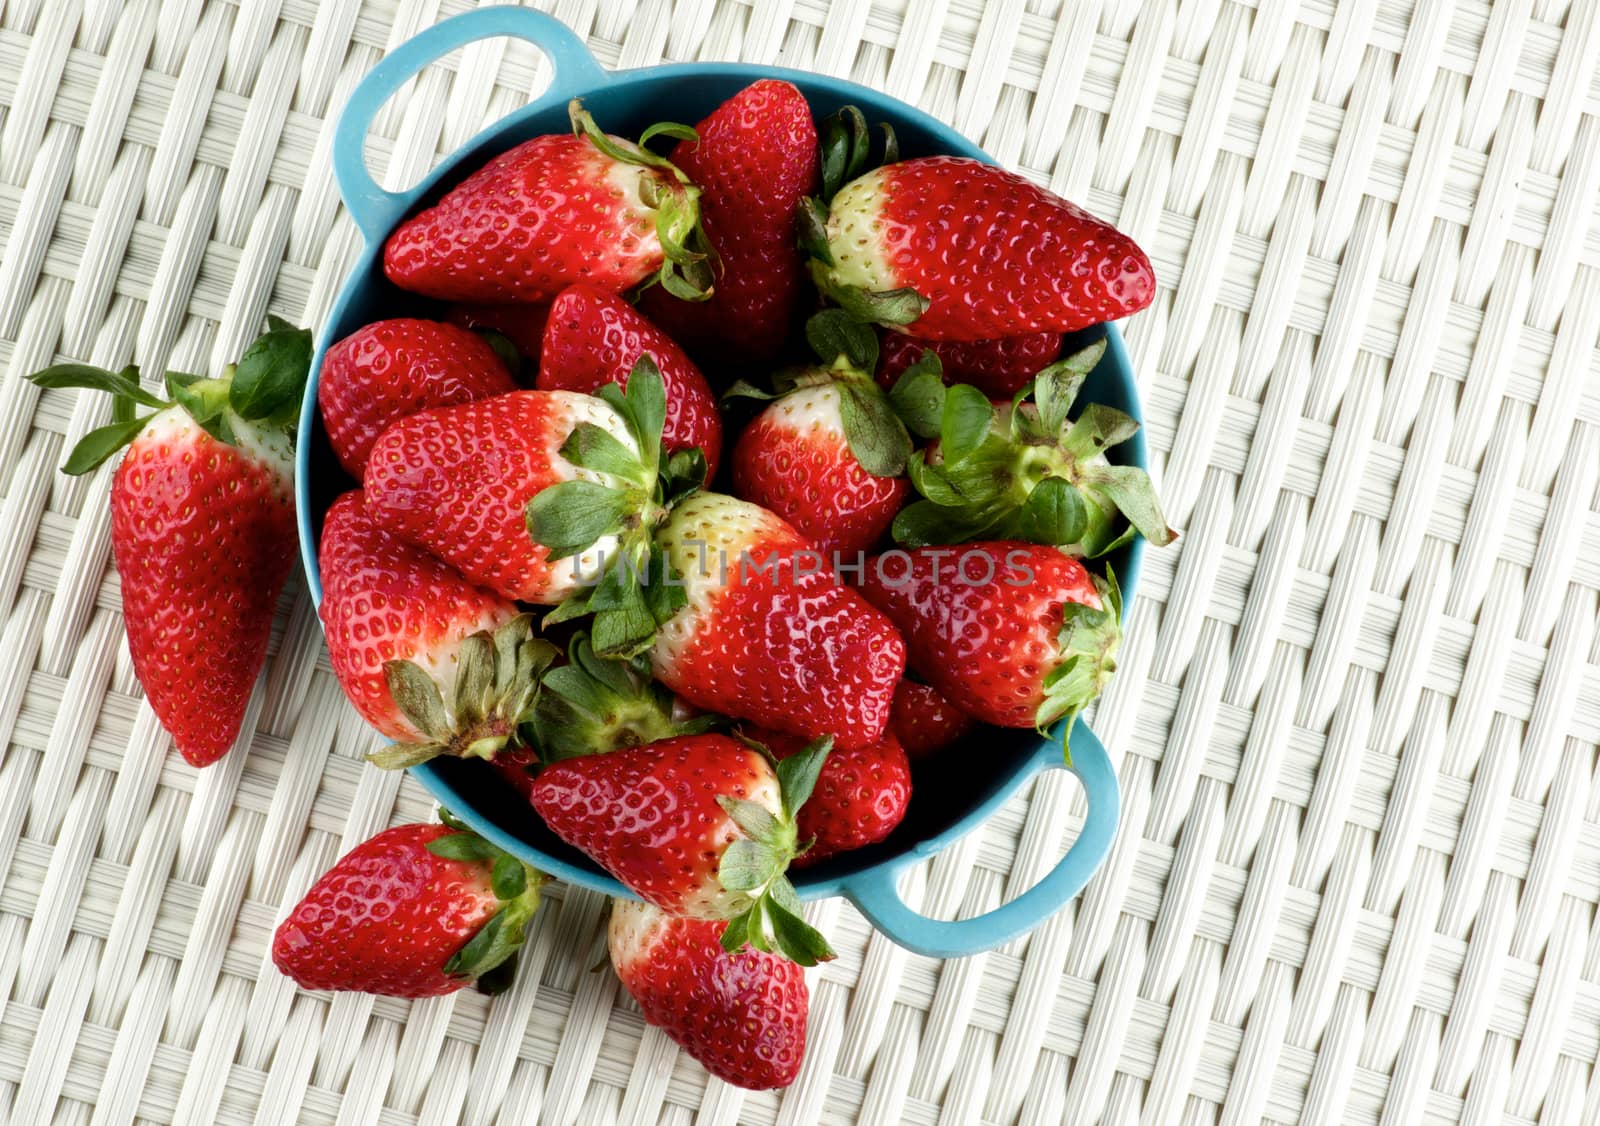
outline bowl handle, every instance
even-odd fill
[[[1046,742],[1033,762],[1034,773],[1051,767],[1071,769],[1084,787],[1089,811],[1078,837],[1056,866],[1040,882],[1010,902],[977,917],[955,921],[938,921],[914,911],[899,896],[896,880],[903,865],[869,871],[845,881],[842,891],[875,927],[896,943],[919,954],[946,958],[967,956],[995,948],[1037,927],[1081,890],[1111,849],[1119,814],[1119,789],[1116,775],[1102,742],[1080,721],[1075,724],[1070,737],[1071,764],[1065,762],[1054,739]]]
[[[416,34],[382,59],[357,85],[341,113],[333,138],[333,170],[342,199],[369,245],[383,240],[409,207],[409,197],[379,188],[367,170],[364,152],[365,137],[376,113],[405,82],[452,50],[478,40],[504,35],[518,37],[531,43],[550,59],[554,72],[553,82],[537,104],[568,100],[576,94],[607,82],[607,74],[577,35],[556,18],[531,8],[494,5],[461,14]]]

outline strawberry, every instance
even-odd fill
[[[1049,331],[1066,333],[1137,312],[1152,301],[1156,282],[1147,256],[1131,239],[1074,205],[1010,172],[967,157],[933,156],[883,165],[845,184],[826,206],[810,199],[800,210],[803,243],[812,257],[812,275],[822,293],[864,321],[900,326],[925,340],[977,341]]]
[[[1075,420],[1068,415],[1083,383],[1105,352],[1102,340],[1040,371],[1026,395],[1013,402],[993,404],[977,388],[959,384],[945,389],[939,379],[937,359],[928,353],[903,375],[889,395],[912,430],[938,442],[913,456],[909,464],[911,481],[924,498],[901,511],[894,521],[895,538],[911,546],[953,543],[971,539],[1021,539],[1054,545],[1075,556],[1098,557],[1141,534],[1157,546],[1177,538],[1163,518],[1149,475],[1137,466],[1110,464],[1104,451],[1134,435],[1139,425],[1130,415],[1101,404],[1087,404]]]
[[[346,472],[360,480],[374,441],[390,423],[424,409],[474,401],[517,390],[515,382],[490,344],[477,334],[457,326],[412,318],[400,318],[369,324],[331,346],[325,355],[318,388],[318,403],[329,441]]]
[[[386,829],[345,855],[313,885],[274,933],[271,956],[277,968],[305,989],[352,990],[413,999],[452,993],[504,963],[517,953],[538,903],[544,877],[441,812],[448,824],[409,824]]]
[[[902,680],[896,690],[891,710],[890,729],[912,761],[928,757],[959,742],[977,729],[977,723],[953,705],[929,685],[907,678]]]
[[[891,731],[876,742],[852,749],[835,749],[826,758],[810,798],[798,812],[797,827],[800,841],[811,841],[811,846],[797,855],[792,865],[799,869],[840,853],[882,842],[903,820],[911,795],[911,778],[908,754]],[[803,739],[779,732],[751,729],[746,733],[781,760],[804,749]]]
[[[670,291],[692,301],[711,290],[708,254],[699,217],[699,191],[676,166],[639,145],[604,134],[575,99],[570,108],[575,133],[535,137],[494,158],[424,211],[403,223],[390,237],[384,248],[384,271],[391,282],[404,289],[449,301],[504,303],[545,303],[570,284],[586,280],[616,293],[654,278]],[[647,130],[641,140],[660,134],[692,141],[694,131],[670,123]]]
[[[911,486],[904,476],[912,442],[884,392],[871,378],[878,346],[871,330],[852,323],[840,310],[826,310],[811,319],[806,330],[826,366],[786,371],[777,378],[778,396],[742,433],[733,455],[734,490],[738,496],[772,510],[809,538],[830,562],[842,557],[853,558],[877,545],[903,504]],[[728,393],[772,398],[741,382]]]
[[[1097,696],[1114,671],[1120,632],[1121,598],[1113,578],[1093,577],[1080,562],[1052,547],[1013,541],[995,541],[887,553],[870,562],[860,588],[865,597],[887,614],[904,633],[912,669],[954,705],[973,718],[999,726],[1044,728],[1061,718],[1070,722]]]
[[[273,614],[294,560],[293,460],[290,441],[311,356],[311,335],[271,316],[268,329],[220,379],[168,372],[165,381],[170,403],[141,386],[136,366],[115,373],[76,363],[60,364],[27,377],[40,387],[103,390],[115,395],[114,421],[85,435],[62,468],[70,475],[89,473],[126,445],[110,488],[112,547],[121,586],[125,627],[135,672],[156,715],[190,765],[205,766],[220,758],[237,739],[253,684],[265,660]]]
[[[448,323],[481,332],[498,334],[510,343],[520,359],[530,370],[537,366],[542,348],[542,340],[550,308],[548,304],[511,304],[458,302],[446,307],[445,319]]]
[[[382,526],[455,566],[466,579],[511,599],[544,604],[556,604],[601,571],[605,559],[617,549],[619,528],[592,537],[578,558],[550,554],[530,540],[525,527],[525,506],[549,485],[565,481],[597,488],[620,479],[580,467],[564,456],[574,432],[596,437],[642,480],[646,471],[637,462],[638,448],[625,417],[596,397],[561,391],[524,390],[462,405],[419,412],[390,426],[374,446],[363,478],[368,508]],[[636,483],[626,493],[642,496]]]
[[[530,716],[539,676],[556,654],[552,645],[530,637],[532,620],[508,600],[468,583],[456,571],[378,524],[359,490],[340,496],[325,518],[318,551],[324,590],[319,609],[333,669],[347,697],[368,722],[397,743],[368,757],[384,767],[412,766],[441,754],[488,758],[519,743],[518,728]]]
[[[809,738],[829,734],[842,749],[870,744],[883,737],[895,686],[906,662],[904,644],[889,620],[836,580],[808,540],[780,518],[761,507],[720,494],[701,491],[679,502],[658,537],[669,565],[681,581],[686,603],[660,626],[649,654],[655,677],[693,706]]]
[[[774,766],[765,755],[724,735],[702,734],[667,739],[641,747],[568,759],[545,767],[535,780],[531,803],[559,838],[586,853],[638,897],[672,915],[730,921],[721,938],[725,950],[736,951],[746,944],[808,965],[833,956],[823,937],[799,919],[799,904],[784,873],[799,847],[794,816],[810,794],[830,746],[826,738]]]
[[[997,339],[966,342],[922,340],[899,332],[884,331],[881,343],[881,358],[877,373],[878,382],[886,388],[892,388],[901,375],[919,360],[924,350],[932,350],[941,363],[944,378],[953,383],[971,383],[991,399],[1010,399],[1040,371],[1059,356],[1062,348],[1062,334],[1051,331]]]
[[[792,961],[755,949],[727,953],[720,943],[726,922],[672,917],[649,904],[615,899],[607,930],[611,961],[624,987],[639,1005],[647,1022],[664,1030],[672,1040],[720,1080],[755,1091],[787,1086],[796,1079],[804,1053],[809,1000],[802,969]]]
[[[662,446],[668,452],[699,447],[705,457],[707,478],[714,477],[721,447],[721,422],[716,402],[704,376],[677,344],[616,295],[585,283],[564,289],[553,302],[543,340],[537,386],[543,389],[592,393],[607,382],[625,386],[629,373],[642,354],[652,358],[664,382],[667,410]]]
[[[796,208],[818,185],[817,132],[804,96],[791,83],[770,79],[755,82],[729,99],[696,127],[698,142],[680,141],[670,160],[700,187],[705,234],[721,262],[711,299],[699,304],[686,303],[664,289],[646,291],[642,302],[652,318],[685,345],[742,363],[770,360],[782,345],[802,299],[804,268],[796,247]]]

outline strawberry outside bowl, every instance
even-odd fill
[[[321,329],[303,406],[297,443],[296,488],[301,553],[313,599],[322,598],[316,547],[323,517],[335,497],[357,485],[341,471],[323,432],[317,407],[318,374],[328,346],[367,323],[392,316],[438,316],[440,306],[391,286],[382,272],[382,245],[401,220],[428,205],[489,158],[536,135],[569,130],[567,103],[577,96],[607,131],[631,137],[658,119],[696,123],[737,90],[761,78],[787,79],[803,92],[819,120],[847,104],[895,127],[903,155],[953,154],[992,162],[991,158],[949,127],[895,99],[850,82],[793,70],[734,63],[676,64],[613,72],[602,67],[573,32],[551,16],[526,8],[489,6],[446,20],[398,46],[358,84],[337,122],[332,153],[335,181],[366,245]],[[1063,756],[1059,728],[1047,739],[1030,730],[985,729],[970,741],[916,764],[909,814],[887,841],[790,873],[802,900],[843,895],[892,941],[926,956],[959,957],[994,948],[1035,928],[1079,892],[1110,850],[1120,810],[1117,779],[1104,747],[1082,720],[1070,733],[1070,763]],[[502,35],[528,40],[549,59],[555,78],[543,96],[480,133],[407,192],[380,189],[366,169],[363,147],[368,128],[382,105],[422,68],[470,42]],[[1071,769],[1086,793],[1087,816],[1069,850],[1040,882],[994,911],[959,921],[932,920],[906,904],[896,887],[903,872],[977,828],[1029,780],[1052,768]],[[630,894],[587,858],[554,836],[526,804],[482,762],[437,760],[412,771],[435,798],[493,843],[557,878],[612,896]],[[1140,417],[1136,384],[1119,332],[1109,323],[1086,330],[1068,344],[1080,347],[1103,335],[1108,347],[1083,396]],[[1111,557],[1128,605],[1138,582],[1144,541],[1136,539]],[[1147,450],[1142,432],[1113,451],[1115,460],[1144,467]]]

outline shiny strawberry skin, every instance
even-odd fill
[[[948,701],[932,686],[904,678],[896,690],[891,712],[890,727],[912,761],[925,758],[956,744],[976,730],[979,724]]]
[[[492,347],[477,334],[451,324],[401,317],[368,325],[331,346],[324,359],[318,387],[318,402],[328,439],[346,472],[360,480],[374,442],[390,423],[424,409],[474,401],[517,390],[514,382]]]
[[[809,998],[802,968],[787,959],[747,947],[730,955],[719,945],[725,922],[671,917],[644,903],[615,900],[608,928],[608,943],[613,966],[649,1024],[662,1028],[672,1040],[716,1077],[744,1089],[759,1090],[786,1087],[796,1079],[805,1051]]]
[[[970,383],[992,399],[1009,400],[1041,370],[1059,357],[1062,346],[1062,333],[1048,331],[996,339],[965,342],[924,340],[898,332],[885,332],[882,338],[877,378],[881,385],[889,389],[909,367],[919,359],[925,350],[932,350],[941,362],[946,383]]]
[[[125,624],[134,670],[158,719],[188,762],[200,767],[220,759],[237,738],[256,677],[265,660],[274,610],[293,563],[296,538],[288,441],[263,435],[247,449],[223,444],[206,434],[180,407],[156,415],[132,442],[117,468],[111,489],[112,546],[120,581]],[[255,429],[242,421],[236,427],[241,436]]]
[[[305,989],[361,991],[410,998],[434,996],[458,991],[470,979],[445,974],[442,967],[494,914],[500,905],[490,885],[490,865],[445,859],[427,851],[427,844],[454,831],[443,825],[415,824],[390,828],[355,848],[321,877],[275,932],[271,953],[275,965]]]
[[[907,753],[892,732],[888,732],[878,741],[864,746],[834,750],[826,758],[812,794],[796,815],[801,843],[815,839],[810,849],[796,857],[791,866],[799,869],[838,854],[877,843],[887,838],[903,819],[911,797],[912,781]],[[749,737],[766,746],[780,760],[800,751],[807,743],[800,737],[756,728],[747,730]]]
[[[964,713],[983,722],[1010,727],[1032,727],[1044,694],[1043,681],[1063,659],[1058,644],[1063,605],[1069,602],[1100,608],[1100,597],[1084,565],[1053,548],[1014,541],[993,541],[909,551],[909,567],[895,553],[870,563],[860,587],[862,594],[891,618],[905,636],[910,667]]]
[[[666,391],[667,412],[662,447],[668,451],[699,447],[707,459],[707,480],[715,474],[721,450],[721,422],[714,395],[701,372],[675,342],[618,296],[589,285],[575,285],[563,291],[553,302],[543,341],[537,386],[543,389],[591,393],[608,382],[624,386],[637,358],[648,353],[660,371]]]
[[[411,741],[424,737],[403,716],[386,683],[383,667],[388,660],[412,660],[430,670],[452,670],[462,639],[478,631],[492,630],[518,613],[513,603],[466,581],[451,567],[383,528],[372,518],[359,489],[340,496],[326,515],[319,545],[319,564],[324,594],[319,608],[332,668],[347,697],[369,723],[392,740]],[[447,700],[453,683],[453,673],[440,686]]]
[[[858,561],[858,554],[876,548],[911,491],[906,477],[877,477],[863,468],[848,446],[840,413],[840,390],[835,384],[797,389],[772,403],[742,432],[733,452],[734,494],[775,512],[810,540],[832,566],[836,555],[849,565]]]
[[[976,341],[1048,331],[1067,332],[1126,316],[1147,306],[1154,297],[1155,279],[1148,257],[1130,238],[1071,203],[1005,170],[966,157],[936,156],[903,161],[873,170],[844,186],[832,201],[826,236],[836,262],[830,277],[875,291],[913,288],[931,304],[906,330],[924,339]]]
[[[735,898],[723,889],[717,875],[721,853],[743,834],[717,800],[719,796],[756,802],[775,814],[782,808],[777,778],[765,757],[727,736],[706,734],[670,738],[640,747],[563,760],[546,766],[535,779],[531,800],[539,815],[561,839],[586,853],[633,893],[669,913],[698,918],[723,918],[733,913]]]
[[[658,539],[684,585],[688,603],[661,626],[650,654],[655,677],[691,705],[808,738],[832,735],[838,748],[869,744],[882,738],[894,690],[905,664],[905,646],[891,622],[833,576],[807,539],[776,515],[760,507],[717,493],[698,493],[679,503]]]
[[[548,485],[580,477],[597,478],[568,464],[557,452],[579,421],[599,425],[633,448],[624,422],[609,406],[590,396],[530,389],[458,406],[419,412],[392,425],[375,444],[363,479],[368,508],[381,525],[454,566],[464,577],[507,598],[553,605],[577,588],[579,574],[598,574],[600,555],[615,549],[616,537],[606,535],[580,557],[549,565],[546,549],[533,543],[526,529],[524,510],[529,500]]]
[[[642,181],[653,178],[672,185],[670,172],[617,162],[599,151],[589,139],[574,134],[535,137],[493,159],[446,194],[440,202],[403,223],[386,242],[383,267],[389,280],[403,289],[451,301],[535,303],[549,301],[569,283],[588,281],[617,292],[643,281],[662,265],[663,256],[652,213],[638,197]]]
[[[762,79],[734,95],[696,127],[699,143],[680,142],[670,157],[703,191],[701,203],[704,228],[722,263],[711,299],[702,303],[680,301],[656,287],[646,292],[643,308],[677,340],[740,361],[770,359],[783,343],[805,292],[802,260],[796,248],[796,211],[803,197],[815,193],[819,180],[817,131],[808,105],[799,90],[788,82]]]
[[[445,321],[463,328],[498,332],[509,340],[527,364],[537,365],[542,347],[542,342],[549,311],[549,304],[513,304],[456,302],[445,309]]]

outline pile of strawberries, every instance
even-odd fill
[[[610,915],[611,961],[644,1013],[720,1078],[755,1089],[792,1083],[804,1052],[807,994],[801,969],[833,956],[826,939],[805,922],[787,871],[888,839],[914,799],[917,759],[952,753],[981,725],[1066,728],[1113,675],[1122,603],[1113,573],[1086,565],[1139,534],[1160,545],[1172,539],[1145,473],[1106,458],[1137,426],[1117,409],[1076,402],[1104,342],[1062,355],[1068,334],[1142,309],[1155,292],[1149,260],[1128,237],[1016,175],[969,159],[903,159],[850,108],[818,125],[794,86],[765,80],[742,90],[697,126],[659,125],[632,142],[607,134],[574,102],[572,134],[537,137],[493,159],[390,236],[383,265],[392,284],[437,303],[433,316],[370,323],[328,349],[317,390],[324,432],[354,486],[331,506],[320,529],[321,613],[333,668],[352,704],[393,743],[370,757],[391,769],[446,756],[480,760],[483,786],[513,786],[535,816],[633,892]],[[131,440],[113,492],[113,525],[135,663],[153,705],[191,762],[211,761],[232,743],[288,565],[287,440],[309,345],[304,334],[277,323],[223,379],[169,376],[170,404],[124,374],[65,365],[36,377],[45,386],[95,386],[119,394],[115,421],[68,465],[81,472]],[[272,946],[275,963],[303,986],[418,996],[505,985],[546,877],[442,811],[443,824],[393,827],[346,855],[284,920]]]

